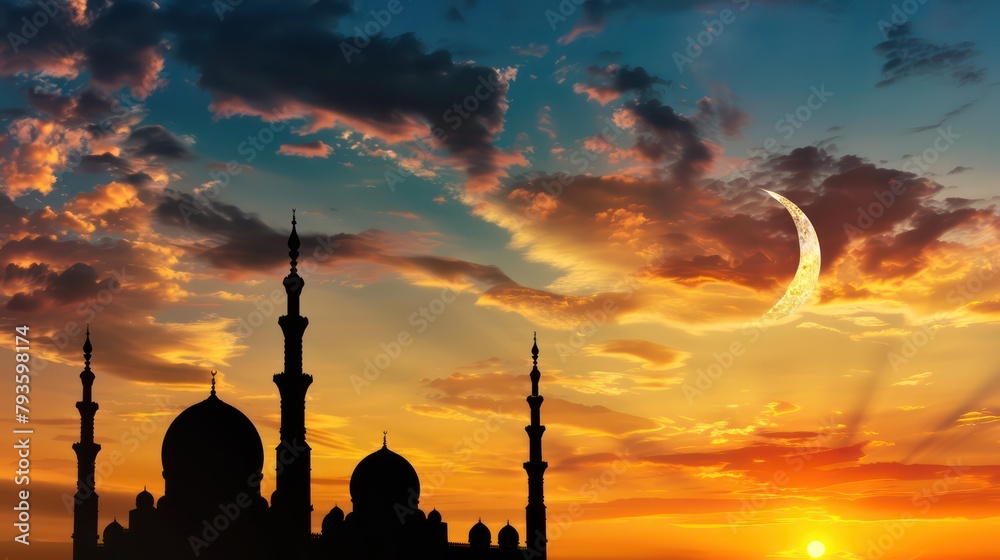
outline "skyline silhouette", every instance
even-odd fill
[[[261,494],[264,458],[262,440],[252,420],[217,396],[216,370],[212,370],[209,398],[186,408],[171,421],[162,442],[164,493],[158,501],[144,486],[128,515],[127,528],[116,517],[100,531],[96,460],[101,446],[95,443],[94,416],[100,405],[93,400],[95,375],[91,369],[92,345],[89,324],[83,349],[84,369],[80,376],[84,399],[76,404],[80,414],[80,442],[73,444],[78,466],[77,490],[73,502],[73,560],[123,560],[127,558],[285,559],[340,558],[391,559],[407,556],[465,559],[547,559],[543,476],[548,464],[542,460],[542,440],[540,380],[537,340],[533,340],[530,396],[526,399],[530,409],[528,460],[522,464],[528,476],[524,543],[509,520],[498,532],[496,543],[481,518],[469,529],[467,542],[450,538],[448,525],[436,507],[426,514],[419,506],[420,480],[411,463],[387,447],[387,431],[383,431],[382,448],[360,460],[350,477],[351,512],[334,505],[324,517],[319,532],[311,527],[311,449],[306,438],[305,391],[314,379],[303,371],[303,337],[309,320],[300,314],[304,281],[297,268],[300,246],[294,210],[287,245],[291,271],[282,281],[287,297],[287,313],[277,318],[284,337],[284,368],[272,378],[280,390],[280,441],[275,449],[276,488],[268,501]]]

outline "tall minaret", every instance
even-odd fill
[[[287,314],[278,318],[284,337],[284,371],[273,376],[279,390],[281,401],[280,442],[277,448],[276,477],[276,489],[272,497],[272,507],[297,544],[304,546],[311,532],[310,465],[311,448],[306,444],[305,411],[305,399],[307,390],[313,380],[312,376],[303,373],[302,355],[303,335],[309,320],[300,315],[300,296],[305,282],[297,273],[297,261],[300,242],[296,232],[295,214],[293,209],[292,229],[288,242],[290,262],[290,274],[284,278],[283,283],[287,296]]]
[[[95,490],[95,469],[96,457],[102,446],[94,442],[94,417],[100,405],[92,399],[92,388],[95,377],[90,367],[92,347],[88,325],[86,333],[86,340],[83,346],[85,367],[80,376],[83,387],[82,401],[75,403],[81,417],[81,430],[80,441],[71,445],[77,456],[78,464],[77,468],[78,476],[74,505],[73,560],[92,560],[96,558],[98,537],[98,495]]]
[[[538,352],[536,337],[532,349],[533,368],[530,373],[532,392],[527,398],[531,413],[531,424],[525,428],[529,438],[529,461],[522,464],[528,475],[528,503],[526,507],[526,546],[529,553],[525,558],[546,560],[547,554],[546,520],[543,489],[543,475],[548,465],[542,458],[542,436],[546,427],[540,423],[540,408],[544,399],[539,394],[540,371],[537,366]]]

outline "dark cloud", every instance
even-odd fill
[[[598,80],[600,86],[612,89],[620,93],[633,92],[644,93],[658,84],[668,84],[665,80],[651,75],[641,66],[633,68],[626,66],[619,67],[611,66],[603,68],[593,65],[588,68],[589,75]]]
[[[426,136],[436,129],[442,146],[472,178],[487,181],[503,169],[503,154],[493,146],[493,135],[502,128],[508,85],[493,68],[453,62],[451,53],[441,50],[430,52],[411,32],[395,37],[375,36],[367,44],[329,30],[332,17],[314,17],[309,10],[282,9],[280,16],[263,6],[245,4],[226,14],[224,23],[204,6],[185,3],[174,5],[164,17],[174,38],[176,56],[199,71],[198,85],[210,92],[220,114],[254,114],[267,119],[301,117],[307,121],[306,128],[314,130],[341,122],[359,130],[397,142],[412,141],[415,134]]]
[[[43,269],[48,270],[48,265],[34,264],[25,269],[11,270],[10,265],[5,272],[5,285],[9,274],[17,275],[21,273],[22,277],[32,274],[36,274],[35,280],[42,280],[43,286],[29,292],[16,292],[6,301],[6,309],[13,312],[34,312],[40,309],[49,301],[56,305],[80,302],[97,293],[100,288],[98,281],[98,273],[89,265],[82,263],[77,263],[58,273],[50,273],[41,275]]]
[[[148,89],[152,85],[151,81],[159,69],[157,62],[160,44],[158,9],[153,3],[125,2],[114,2],[104,10],[88,29],[88,41],[84,52],[87,58],[87,66],[94,82],[114,88],[125,86],[144,86]]]
[[[633,93],[640,99],[644,100],[656,97],[658,93],[656,86],[671,86],[672,82],[651,75],[641,66],[633,68],[614,64],[604,66],[590,65],[587,71],[588,75],[586,81],[575,84],[573,89],[577,93],[586,93],[589,100],[595,100],[604,105],[621,97],[626,94]]]
[[[108,152],[102,154],[98,155],[85,155],[81,157],[77,170],[83,173],[96,173],[115,172],[126,175],[133,173],[131,164],[127,159],[114,155]]]
[[[86,27],[73,22],[69,10],[62,9],[50,19],[46,25],[37,28],[36,33],[29,38],[30,30],[26,29],[25,20],[30,21],[40,10],[39,5],[32,3],[19,3],[12,5],[5,3],[0,6],[0,34],[6,39],[0,43],[0,75],[10,76],[21,72],[32,73],[43,73],[63,77],[75,77],[80,69],[80,62],[77,56],[86,41]]]
[[[670,166],[674,174],[682,184],[687,183],[700,176],[713,159],[711,151],[701,138],[694,121],[675,112],[673,108],[655,99],[644,101],[636,101],[628,107],[630,111],[637,119],[636,125],[637,139],[634,148],[643,159],[654,162],[671,161]]]
[[[716,82],[712,87],[712,97],[705,97],[698,101],[698,105],[700,116],[703,120],[711,120],[716,123],[723,134],[731,138],[743,138],[742,130],[750,121],[750,116],[738,106],[736,96],[724,85]]]
[[[194,155],[189,148],[188,144],[160,125],[150,125],[134,129],[125,141],[124,146],[130,155],[134,157],[150,157],[174,160],[192,159]]]
[[[40,112],[63,120],[70,116],[76,104],[73,98],[53,92],[45,92],[35,88],[27,90],[25,94],[30,105]]]
[[[255,214],[247,213],[235,206],[208,200],[196,200],[192,195],[168,191],[153,212],[159,224],[188,229],[207,239],[205,243],[191,246],[187,249],[194,255],[221,269],[235,272],[248,271],[263,271],[287,265],[286,251],[281,250],[287,246],[288,231],[279,231],[266,224]],[[377,230],[369,230],[358,234],[340,233],[328,236],[300,233],[302,260],[315,256],[315,262],[330,265],[347,260],[362,261],[385,267],[403,274],[417,274],[456,284],[468,282],[489,286],[513,283],[499,267],[474,263],[451,258],[423,255],[399,255],[391,233]],[[275,251],[262,251],[261,247],[274,247]]]
[[[31,285],[36,284],[48,277],[50,270],[48,265],[41,263],[32,263],[26,267],[22,267],[14,263],[9,263],[3,272],[2,279],[2,284],[6,286],[12,284],[25,283]]]
[[[981,82],[987,70],[975,64],[974,59],[977,53],[972,42],[962,42],[952,45],[946,43],[938,44],[913,36],[911,23],[908,22],[887,30],[887,39],[875,46],[874,51],[885,60],[882,69],[883,78],[875,87],[885,87],[908,77],[927,76],[942,78],[956,85],[962,85]]]

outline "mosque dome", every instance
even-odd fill
[[[144,490],[137,494],[135,502],[137,509],[150,509],[154,507],[155,500],[153,495],[149,492],[148,492],[144,486]]]
[[[125,528],[115,519],[107,525],[103,532],[103,540],[105,544],[116,544],[125,535]]]
[[[259,482],[264,460],[262,440],[253,423],[241,411],[217,398],[213,387],[212,394],[205,400],[191,406],[179,414],[169,426],[164,436],[162,447],[163,476],[168,485],[177,490],[179,485],[191,488],[214,488],[231,486],[234,482],[254,486],[253,481]]]
[[[413,466],[402,456],[388,449],[384,442],[381,448],[360,461],[352,473],[349,486],[350,494],[356,511],[371,509],[375,510],[390,509],[396,504],[405,504],[415,509],[420,490],[419,478]]]
[[[336,505],[331,510],[324,518],[322,522],[322,534],[332,534],[340,524],[344,523],[345,517],[344,511]]]
[[[502,548],[517,548],[520,543],[519,535],[516,529],[510,525],[508,520],[507,524],[498,532],[498,545]]]
[[[438,523],[442,522],[442,516],[435,507],[427,516],[427,521],[434,523]]]
[[[492,541],[492,535],[490,529],[480,520],[469,530],[469,544],[473,547],[489,547]]]

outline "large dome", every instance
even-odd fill
[[[383,443],[383,447],[360,461],[353,472],[350,482],[350,494],[356,511],[360,510],[392,508],[396,504],[401,504],[415,509],[419,498],[420,486],[416,471],[410,463],[400,455],[390,450]]]
[[[209,398],[188,408],[179,414],[169,426],[164,436],[162,448],[163,475],[167,485],[167,493],[204,488],[226,489],[235,485],[253,487],[258,485],[264,459],[262,440],[253,423],[241,412],[212,394]]]

